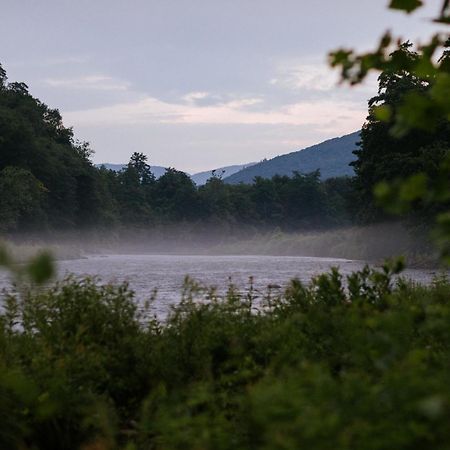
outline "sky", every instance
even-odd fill
[[[376,93],[376,77],[356,88],[339,85],[337,74],[327,66],[327,52],[340,47],[353,48],[362,51],[373,49],[384,31],[391,29],[398,35],[416,42],[424,41],[429,34],[437,29],[429,20],[439,9],[439,0],[430,0],[420,14],[408,15],[387,9],[385,0],[18,0],[12,1],[0,0],[0,60],[11,81],[25,81],[34,96],[62,113],[65,126],[73,126],[76,139],[89,142],[94,151],[93,162],[125,163],[135,150],[147,154],[150,165],[171,166],[191,173],[233,164],[243,164],[294,151],[330,138],[350,133],[360,128],[367,114],[367,100]]]

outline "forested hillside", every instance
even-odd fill
[[[90,159],[92,152],[88,144],[75,139],[73,130],[64,126],[60,113],[33,97],[24,83],[8,83],[5,71],[1,68],[0,104],[0,230],[10,233],[41,230],[97,228],[119,229],[131,226],[145,228],[157,225],[187,222],[201,226],[252,227],[295,229],[332,226],[349,222],[347,199],[350,189],[350,179],[320,181],[319,171],[308,174],[296,173],[293,177],[277,176],[269,180],[260,178],[253,186],[233,186],[225,184],[221,178],[222,173],[214,173],[203,186],[197,187],[189,176],[170,167],[159,178],[155,177],[145,155],[136,152],[132,155],[128,164],[118,171],[110,170],[106,167],[95,167]]]
[[[230,184],[243,183],[249,184],[254,182],[255,177],[270,178],[276,175],[281,175],[292,176],[294,172],[308,173],[320,170],[321,178],[325,179],[344,176],[353,176],[354,172],[350,164],[356,157],[353,152],[357,149],[357,143],[359,140],[359,132],[355,132],[348,135],[328,140],[319,144],[294,152],[267,160],[261,162],[246,168],[226,178],[225,181]]]
[[[64,127],[59,110],[52,109],[31,95],[26,84],[17,82],[7,83],[6,71],[0,67],[0,229],[6,230],[17,229],[28,229],[36,227],[71,227],[89,224],[105,223],[111,213],[111,199],[102,174],[94,168],[89,158],[91,153],[87,144],[75,140],[72,129]]]
[[[121,171],[95,167],[90,159],[92,152],[88,144],[75,139],[72,129],[65,127],[60,113],[32,96],[24,83],[7,83],[6,72],[1,68],[0,78],[0,231],[11,233],[41,230],[103,228],[120,230],[131,227],[144,229],[167,224],[189,224],[203,231],[209,225],[231,231],[245,228],[269,230],[278,229],[289,231],[327,228],[356,223],[371,223],[388,220],[388,216],[373,199],[373,192],[381,182],[392,182],[420,170],[433,179],[438,179],[441,161],[447,156],[450,143],[449,121],[442,120],[432,129],[418,129],[398,137],[393,135],[394,123],[380,120],[374,112],[374,106],[394,108],[408,95],[428,91],[432,83],[408,72],[384,71],[380,77],[379,92],[369,102],[369,116],[361,131],[249,167],[224,180],[221,173],[214,173],[203,186],[197,186],[186,173],[169,168],[157,179],[145,155],[135,152]],[[409,219],[427,228],[430,217],[443,206],[431,206],[418,198],[409,214]],[[418,57],[406,43],[398,51],[404,60],[414,62]],[[337,174],[351,173],[354,167],[355,176],[332,177]],[[323,172],[317,170],[318,159]]]

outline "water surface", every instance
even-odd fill
[[[217,286],[219,292],[224,292],[230,281],[242,290],[248,289],[251,276],[254,288],[264,293],[269,285],[277,285],[282,289],[295,277],[307,283],[312,277],[329,270],[333,266],[338,267],[344,276],[363,267],[366,262],[329,258],[274,256],[217,256],[157,255],[116,255],[100,256],[96,255],[83,259],[63,261],[58,262],[58,278],[72,273],[77,276],[98,276],[102,282],[118,283],[126,281],[135,292],[138,301],[143,301],[151,297],[153,291],[157,289],[157,297],[153,307],[157,316],[164,316],[171,305],[177,303],[180,299],[184,279],[186,275],[209,286]],[[435,272],[430,270],[417,270],[409,269],[404,272],[402,276],[424,283],[430,282]],[[8,285],[8,278],[3,272],[0,276],[0,288]]]

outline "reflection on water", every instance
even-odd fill
[[[361,261],[352,261],[340,259],[303,257],[269,256],[202,256],[170,255],[111,255],[109,256],[92,256],[85,259],[58,262],[59,278],[69,274],[80,276],[88,275],[100,277],[102,282],[120,282],[127,281],[135,292],[137,300],[142,301],[151,297],[153,290],[157,289],[157,299],[154,305],[155,313],[160,316],[166,315],[169,305],[180,301],[183,282],[186,275],[209,286],[217,286],[220,293],[225,290],[230,280],[238,287],[243,290],[249,287],[249,278],[253,276],[253,285],[256,290],[265,291],[269,284],[285,287],[291,278],[296,277],[307,283],[312,277],[329,270],[333,266],[338,266],[344,276],[363,267],[365,263]],[[416,281],[426,283],[430,282],[435,272],[427,270],[410,270],[405,271],[402,275]],[[0,288],[8,285],[7,275],[0,273]]]

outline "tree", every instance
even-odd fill
[[[275,225],[279,222],[283,215],[283,207],[280,200],[277,187],[280,184],[275,182],[274,178],[268,179],[261,177],[255,177],[252,193],[252,199],[255,204],[255,208],[257,216],[265,225]]]
[[[177,221],[193,219],[198,216],[198,199],[196,187],[191,178],[185,173],[169,167],[164,174],[157,180],[155,187],[155,204],[158,209],[164,218],[170,220]]]
[[[99,195],[98,187],[100,180],[99,173],[90,160],[92,151],[87,143],[74,142],[72,129],[64,126],[61,115],[57,109],[52,109],[31,95],[24,83],[6,83],[6,73],[1,67],[0,74],[0,170],[10,167],[27,171],[46,188],[44,207],[46,219],[41,223],[42,227],[49,225],[54,228],[70,228],[98,223],[103,214],[104,205]],[[34,222],[37,226],[40,222]]]
[[[347,82],[352,85],[360,83],[371,71],[381,72],[380,83],[381,97],[371,105],[369,122],[387,122],[390,136],[399,139],[414,136],[418,129],[436,136],[435,142],[427,142],[420,147],[427,155],[439,148],[438,154],[443,155],[436,171],[429,173],[422,170],[400,181],[389,183],[387,179],[374,185],[375,196],[389,209],[403,212],[408,208],[420,202],[435,210],[436,231],[444,260],[450,263],[450,162],[449,141],[450,99],[450,54],[448,50],[450,39],[450,34],[434,34],[427,43],[418,47],[416,53],[412,55],[399,38],[395,41],[388,31],[381,39],[376,50],[365,54],[357,54],[353,50],[341,49],[330,53],[330,64],[334,67],[340,67],[342,81]],[[424,4],[419,0],[391,0],[389,8],[398,9],[411,13]],[[433,21],[450,26],[450,0],[443,0],[439,13]],[[393,85],[400,86],[405,81],[419,81],[415,89],[395,89],[397,96],[392,98],[398,100],[391,104],[387,93],[391,93]],[[363,162],[358,170],[363,171]]]
[[[7,77],[6,72],[3,68],[0,62],[0,90],[5,88],[6,87]]]
[[[13,231],[29,229],[46,220],[46,216],[43,207],[44,202],[47,191],[43,184],[32,175],[29,171],[14,167],[7,167],[0,172],[0,230],[5,231]]]
[[[275,184],[279,184],[278,189],[278,195],[283,206],[285,223],[289,224],[291,228],[301,228],[320,227],[325,223],[326,213],[326,196],[320,178],[320,171],[316,171],[308,174],[302,174],[294,170],[293,177],[274,177]]]
[[[232,212],[230,190],[230,186],[224,183],[220,176],[215,176],[215,171],[213,171],[213,176],[208,179],[206,183],[198,189],[199,201],[200,202],[199,209],[199,213],[203,218],[212,219],[216,221],[219,221],[231,218]]]
[[[361,208],[360,215],[363,221],[371,221],[384,217],[374,203],[373,192],[378,183],[407,177],[423,170],[428,166],[428,174],[433,177],[436,173],[436,163],[433,171],[431,161],[440,162],[444,156],[440,148],[450,145],[450,125],[448,121],[441,120],[431,129],[423,129],[413,128],[409,132],[397,134],[396,129],[397,125],[394,118],[408,96],[418,94],[423,95],[432,87],[432,80],[420,77],[416,73],[399,69],[387,68],[379,75],[379,83],[378,94],[369,100],[369,114],[362,128],[361,135],[360,149],[354,152],[358,158],[351,165],[355,167],[356,181],[356,187],[361,196],[360,201]],[[404,61],[415,62],[420,56],[411,50],[412,44],[405,42],[390,56],[397,58],[394,53],[401,53]],[[380,120],[379,115],[380,108],[390,111],[391,118],[387,120]]]
[[[118,198],[121,211],[121,217],[123,222],[129,224],[150,224],[153,220],[153,215],[151,206],[150,206],[155,179],[147,162],[147,157],[141,153],[134,152],[131,157],[127,167],[120,172],[118,178],[120,188],[118,194]]]
[[[128,164],[128,170],[134,170],[139,180],[140,184],[150,184],[154,182],[155,178],[152,172],[150,167],[147,163],[147,156],[142,153],[134,152],[132,155]]]

